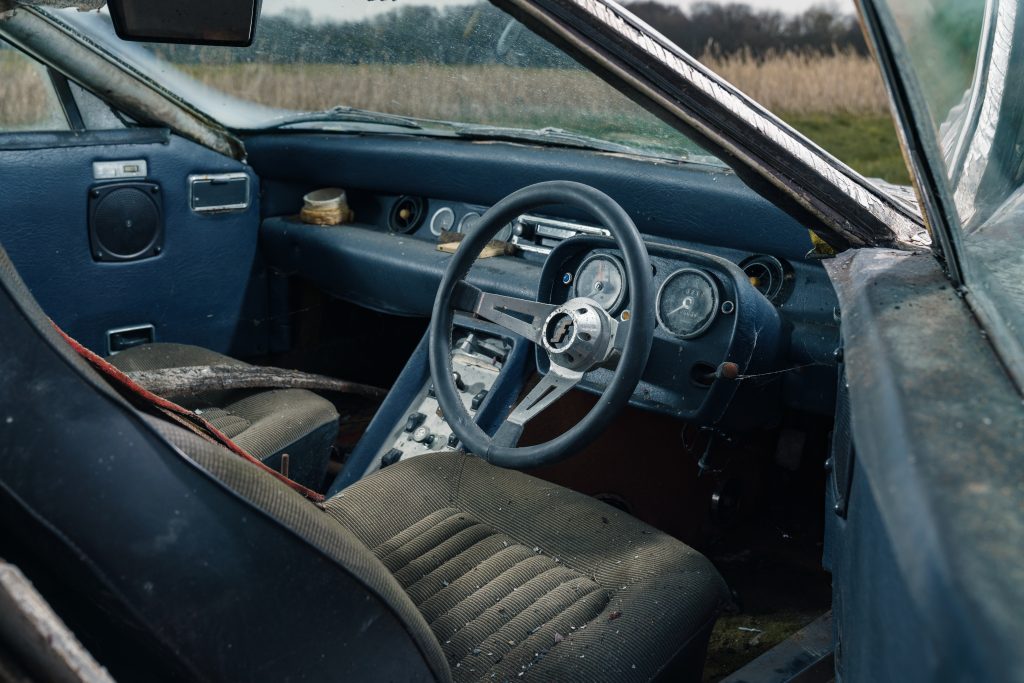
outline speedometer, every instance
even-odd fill
[[[685,339],[696,337],[705,332],[714,320],[718,305],[718,290],[710,276],[703,271],[692,268],[684,268],[673,273],[666,279],[659,290],[657,308],[657,319],[662,328],[678,338]]]
[[[610,313],[615,313],[624,301],[626,292],[626,277],[622,263],[614,256],[602,254],[594,254],[582,262],[575,275],[574,296],[589,298]]]

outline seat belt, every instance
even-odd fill
[[[164,417],[187,429],[208,441],[222,446],[265,471],[315,503],[321,503],[325,500],[324,496],[292,480],[268,466],[233,442],[229,437],[196,413],[151,392],[102,358],[73,339],[51,321],[55,329],[70,346],[95,369],[99,372],[128,400],[138,409]]]

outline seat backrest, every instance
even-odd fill
[[[439,644],[402,588],[363,544],[301,496],[233,454],[182,429],[136,412],[59,338],[0,249],[0,555],[20,565],[92,653],[121,680],[450,680],[450,674]]]

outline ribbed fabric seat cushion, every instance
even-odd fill
[[[368,545],[402,585],[441,644],[455,681],[520,680],[641,681],[661,675],[673,680],[699,675],[708,633],[729,592],[715,570],[703,556],[674,539],[599,501],[514,471],[499,469],[464,453],[444,453],[407,459],[355,484],[327,502],[326,511]]]
[[[609,601],[609,595],[595,581],[532,548],[527,547],[452,507],[437,511],[373,550],[404,588],[432,628],[453,669],[454,681],[473,680],[480,671],[489,670],[508,656],[531,667],[534,660],[544,656],[556,640],[598,616]]]
[[[208,392],[180,402],[184,407],[194,410],[248,452],[272,467],[279,468],[281,453],[288,453],[290,457],[290,474],[296,481],[315,488],[321,485],[332,444],[337,433],[338,413],[331,402],[310,391],[299,389],[281,389],[257,391]],[[243,362],[200,347],[169,343],[155,343],[134,347],[110,357],[109,362],[126,373],[202,365],[228,365],[247,366]]]

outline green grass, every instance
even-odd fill
[[[910,184],[910,178],[901,153],[896,133],[891,118],[887,115],[816,114],[783,114],[781,118],[834,155],[864,175],[870,177],[878,177],[897,184]]]

